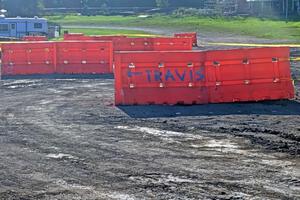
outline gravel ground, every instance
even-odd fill
[[[297,98],[293,101],[282,101],[190,106],[149,106],[117,107],[113,106],[114,80],[108,77],[98,79],[47,79],[9,80],[0,81],[0,200],[71,200],[82,199],[86,200],[103,199],[227,199],[300,199],[300,116],[299,81],[296,81]],[[300,63],[292,63],[293,78],[299,80],[300,74],[299,69]]]

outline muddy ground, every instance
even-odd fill
[[[119,199],[261,199],[300,199],[300,111],[299,94],[300,84],[296,80],[297,98],[293,101],[278,101],[254,103],[187,106],[149,106],[117,107],[113,106],[114,80],[108,76],[98,79],[46,79],[4,80],[0,82],[0,200],[32,200]],[[299,70],[300,64],[293,63],[293,77],[299,80],[300,74]]]

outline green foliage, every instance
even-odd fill
[[[114,25],[112,24],[118,25],[134,23],[140,20],[137,17],[131,16],[126,17],[122,16],[86,16],[68,15],[66,16],[60,15],[56,16],[48,16],[47,18],[52,22],[63,25]]]
[[[217,13],[212,10],[204,9],[190,8],[186,8],[180,7],[182,8],[179,8],[174,11],[173,10],[173,15],[177,17],[194,16],[210,16],[217,15],[215,14]]]
[[[154,35],[144,31],[131,30],[121,29],[112,29],[94,28],[66,28],[62,29],[62,32],[67,31],[68,31],[72,33],[83,33],[86,35],[122,35],[138,37],[153,36],[155,36]]]
[[[285,23],[284,21],[276,20],[252,18],[232,17],[224,18],[226,17],[206,17],[192,16],[180,17],[172,15],[159,15],[149,18],[141,18],[130,16],[131,17],[117,16],[95,16],[91,17],[83,16],[57,16],[47,17],[52,21],[64,25],[93,25],[102,26],[106,25],[111,26],[126,26],[128,27],[133,26],[152,27],[159,28],[163,27],[168,28],[173,28],[175,27],[180,30],[191,31],[207,31],[220,33],[225,32],[258,37],[262,38],[279,39],[290,39],[300,41],[300,22],[293,22]]]
[[[230,15],[235,13],[235,10],[232,14],[228,9],[225,13],[224,5],[230,5],[229,2],[238,2],[236,1],[215,0],[212,4],[208,3],[209,0],[0,0],[0,9],[7,9],[10,16],[32,16],[42,14],[47,12],[49,14],[55,14],[52,12],[62,12],[59,8],[67,8],[62,10],[67,13],[71,8],[72,12],[79,12],[84,15],[106,14],[113,13],[112,10],[117,12],[122,13],[119,8],[122,7],[126,7],[129,11],[138,13],[139,11],[135,8],[141,7],[145,8],[152,7],[169,8],[167,9],[161,9],[161,11],[170,11],[175,8],[182,8],[175,12],[178,16],[221,15]],[[264,10],[260,1],[251,1],[252,9],[245,10],[249,5],[250,1],[241,0],[237,7],[240,12],[246,14],[257,14],[255,16],[284,17],[284,11],[283,6],[285,5],[279,2],[284,0],[276,0],[277,3],[271,4],[274,6],[264,6]],[[288,0],[289,4],[289,19],[295,19],[299,18],[299,5],[291,2],[294,0]],[[46,11],[42,8],[55,8],[50,11]],[[270,5],[270,2],[265,4]]]
[[[164,8],[165,8],[169,6],[169,0],[156,0],[157,7]]]
[[[43,8],[44,4],[43,5],[43,0],[25,0],[27,1],[21,0],[2,0],[1,6],[7,10],[8,10],[8,14],[11,16],[33,16],[38,15]]]

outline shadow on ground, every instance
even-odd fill
[[[154,105],[142,106],[118,106],[119,110],[120,109],[128,115],[133,118],[145,118],[168,117],[196,116],[205,116],[228,115],[252,115],[250,114],[259,115],[300,115],[300,103],[296,101],[281,100],[283,101],[268,101],[256,103],[257,102],[247,103],[238,103],[216,104],[201,105],[183,106]]]

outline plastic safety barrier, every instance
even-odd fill
[[[86,41],[90,40],[101,41],[112,41],[113,45],[114,51],[162,51],[185,50],[193,50],[193,38],[191,37],[174,38],[170,37],[145,38],[129,38],[125,36],[88,36],[81,34],[65,34],[64,40],[75,40]]]
[[[176,33],[175,32],[174,37],[179,38],[192,38],[193,44],[193,46],[197,47],[198,45],[198,41],[197,34],[196,32],[192,32],[190,33]]]
[[[23,38],[22,36],[22,41],[46,41],[49,39],[45,36],[24,36]]]
[[[67,33],[69,34],[64,34],[64,40],[68,41],[71,40],[82,40],[80,39],[86,36],[82,33]]]
[[[259,48],[255,49],[244,49],[217,51],[197,52],[120,52],[115,54],[115,82],[115,105],[135,105],[166,104],[170,105],[179,104],[200,104],[230,102],[257,101],[265,100],[290,99],[294,97],[294,91],[293,82],[291,76],[289,58],[289,48]]]
[[[192,50],[192,39],[190,38],[177,38],[160,37],[156,38],[122,38],[116,39],[113,41],[114,45],[114,51],[165,51],[188,50]]]
[[[94,74],[113,73],[113,57],[112,42],[79,42],[81,41],[73,42],[69,42],[34,42],[18,43],[2,44],[2,66],[1,73],[3,76],[10,75],[23,75],[46,74],[52,74],[56,73],[63,74]]]
[[[42,74],[51,74],[55,73],[54,66],[55,58],[55,54],[54,47],[53,43],[47,42],[28,42],[26,43],[17,43],[3,44],[1,45],[2,53],[2,63],[1,74],[2,76],[9,75],[21,75]]]
[[[85,41],[83,42],[62,42],[56,43],[56,52],[57,56],[56,61],[56,72],[62,74],[98,74],[113,73],[113,53],[112,42],[106,42],[96,41],[98,42],[90,41]]]

